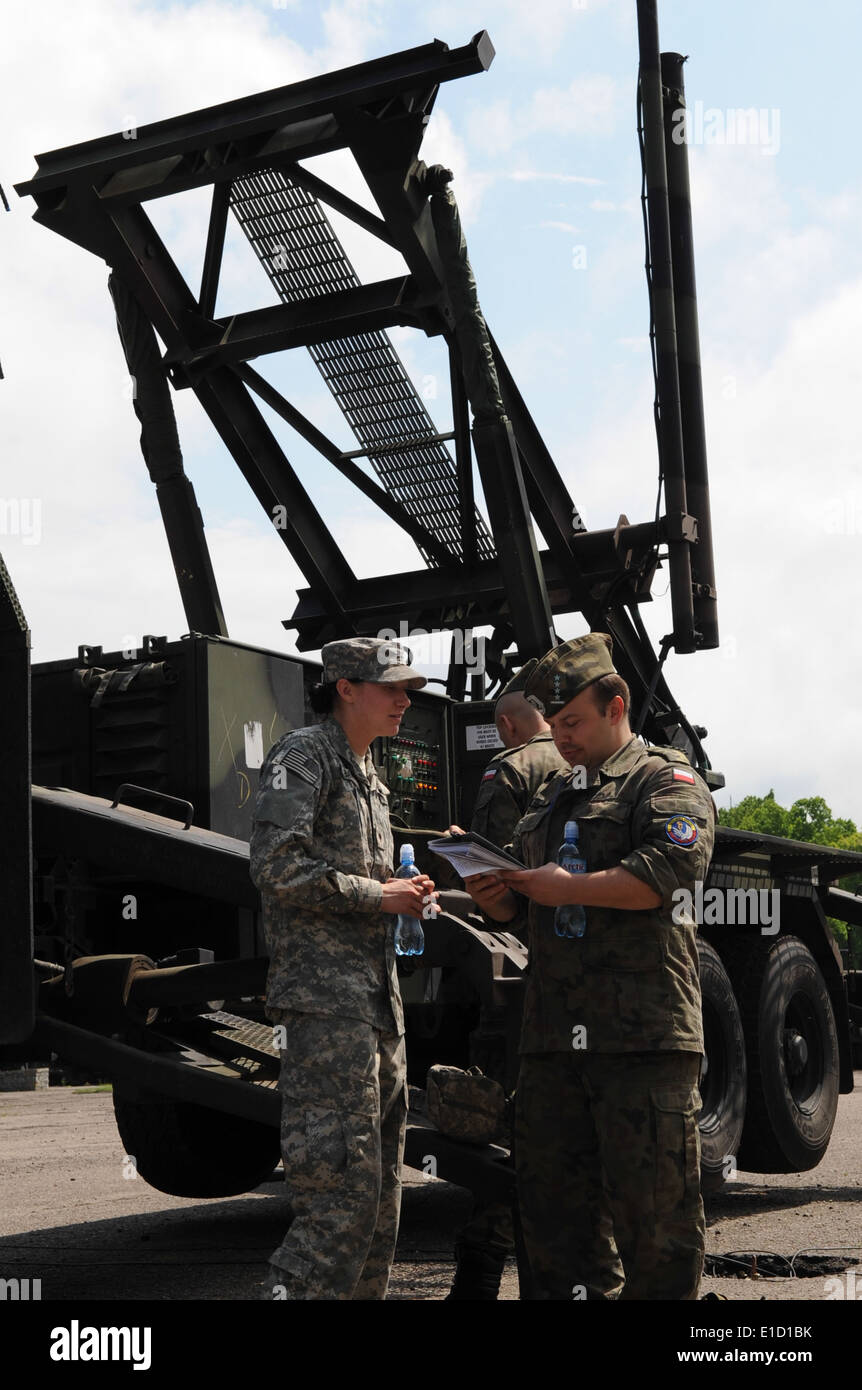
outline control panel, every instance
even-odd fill
[[[452,762],[456,770],[454,781],[454,806],[456,822],[464,828],[469,828],[482,776],[491,758],[504,747],[499,737],[494,720],[494,701],[486,700],[454,705],[452,711]]]
[[[406,711],[397,736],[375,740],[372,750],[374,760],[390,792],[390,815],[394,826],[442,830],[449,825],[449,757],[446,718],[449,702],[446,697],[411,691],[411,707]]]

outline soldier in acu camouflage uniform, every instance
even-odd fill
[[[394,948],[395,913],[420,918],[434,884],[424,875],[407,880],[392,877],[393,843],[388,814],[388,791],[378,778],[368,748],[373,737],[396,734],[409,701],[407,690],[425,685],[405,648],[369,637],[330,643],[323,648],[323,683],[312,692],[315,710],[330,715],[318,725],[291,731],[271,748],[261,770],[251,845],[251,875],[262,895],[264,927],[270,952],[266,1013],[281,1030],[282,1147],[286,1194],[295,1217],[283,1242],[271,1257],[270,1291],[290,1299],[385,1299],[397,1235],[407,1103],[404,1027]]]
[[[527,906],[530,960],[523,1019],[516,1117],[516,1156],[520,1209],[535,1299],[612,1298],[614,1252],[603,1252],[601,1225],[610,1221],[625,1275],[623,1299],[696,1299],[702,1270],[704,1226],[699,1180],[698,1080],[703,1041],[695,925],[673,920],[673,893],[706,878],[713,845],[714,807],[706,785],[677,748],[647,748],[630,733],[628,688],[612,668],[609,636],[592,634],[563,644],[542,659],[526,684],[526,696],[550,717],[556,746],[573,769],[585,769],[586,786],[570,772],[550,776],[517,827],[512,849],[529,869],[468,880],[469,891],[493,920],[514,922]],[[572,876],[554,862],[567,819],[577,820],[587,873]],[[584,938],[559,938],[554,931],[554,908],[573,901],[586,906]]]

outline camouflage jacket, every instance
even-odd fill
[[[550,731],[542,731],[522,745],[501,751],[491,759],[482,777],[470,829],[503,848],[510,844],[516,824],[526,812],[533,797],[549,773],[568,769],[568,765],[557,751]]]
[[[558,938],[554,932],[554,909],[524,902],[529,926],[529,959],[520,1050],[526,1052],[568,1051],[580,1046],[592,1052],[663,1051],[704,1051],[695,927],[690,918],[679,925],[672,920],[673,891],[706,879],[714,840],[715,809],[707,787],[679,749],[646,747],[635,737],[594,772],[583,790],[573,786],[572,771],[549,776],[517,827],[511,851],[531,868],[555,861],[567,819],[577,820],[587,872],[621,866],[654,889],[663,900],[655,909],[633,911],[587,906],[585,935],[578,939]]]
[[[261,769],[250,848],[250,874],[262,896],[264,929],[270,953],[267,993],[267,1012],[284,1009],[357,1019],[389,1033],[403,1033],[404,1027],[394,948],[395,915],[381,913],[382,883],[392,875],[393,844],[388,811],[388,791],[377,775],[369,752],[364,757],[364,772],[338,721],[328,717],[321,724],[291,731],[272,746]]]

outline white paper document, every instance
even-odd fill
[[[428,841],[428,848],[448,861],[463,879],[474,875],[502,870],[525,869],[525,865],[480,836],[471,833],[460,836],[450,836]]]

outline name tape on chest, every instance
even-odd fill
[[[316,785],[316,779],[310,763],[297,749],[288,748],[277,756],[273,761],[273,768],[283,768],[301,778],[312,785]]]
[[[695,777],[693,773],[681,768],[673,768],[673,782],[684,782],[693,785],[695,784]]]
[[[698,835],[698,829],[695,823],[689,818],[685,816],[677,816],[668,820],[665,825],[665,833],[670,841],[683,847],[689,847],[696,842]]]

